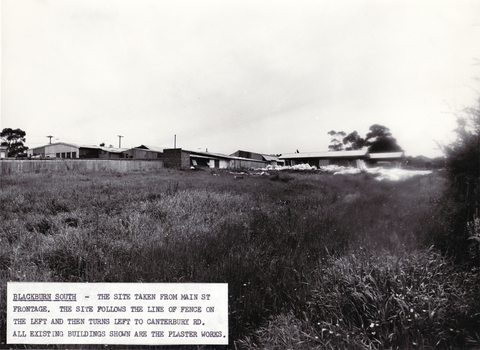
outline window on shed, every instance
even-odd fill
[[[65,158],[65,153],[63,153],[65,152],[61,153],[61,158]]]
[[[67,158],[71,158],[71,152],[67,152],[66,156],[67,154]]]
[[[56,157],[59,158],[60,158],[60,153],[56,153]]]
[[[76,153],[77,152],[72,152],[72,158],[77,158]]]

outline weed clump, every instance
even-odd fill
[[[272,181],[279,181],[287,183],[290,181],[294,180],[294,178],[285,173],[277,172],[269,178]]]
[[[307,312],[302,314],[286,313],[273,317],[250,337],[245,338],[238,343],[244,348],[321,348],[373,349],[418,347],[423,348],[465,348],[479,346],[480,340],[476,332],[480,326],[480,291],[479,287],[480,277],[477,270],[464,272],[432,250],[407,254],[399,257],[387,252],[372,256],[365,252],[351,253],[340,258],[329,257],[326,263],[320,267],[310,282],[312,291],[307,301]]]
[[[42,234],[46,234],[51,230],[52,226],[51,222],[46,218],[42,218],[40,221],[32,223],[31,222],[27,222],[25,226],[28,231],[31,232],[38,232]]]

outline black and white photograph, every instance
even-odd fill
[[[0,349],[254,349],[289,350],[314,349],[480,349],[480,1],[472,0],[357,0],[321,1],[265,0],[0,0],[1,39],[0,188]]]

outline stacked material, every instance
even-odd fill
[[[321,170],[324,170],[324,168],[330,168],[324,171],[332,172],[334,175],[341,174],[357,174],[362,172],[371,174],[376,175],[375,179],[379,181],[385,180],[394,181],[399,181],[408,179],[414,176],[422,175],[426,175],[432,173],[432,171],[408,170],[403,169],[399,168],[392,168],[388,169],[380,167],[372,168],[366,168],[362,170],[355,168],[347,168],[343,167],[331,168],[334,166],[329,166],[327,167],[322,167]]]

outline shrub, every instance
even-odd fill
[[[442,147],[447,157],[446,162],[448,173],[450,177],[453,189],[446,193],[444,198],[448,201],[453,202],[452,209],[445,214],[450,224],[447,233],[440,237],[437,244],[454,256],[458,262],[467,262],[480,265],[480,260],[477,256],[473,258],[469,252],[469,248],[472,242],[468,241],[469,235],[467,224],[475,219],[475,212],[478,211],[478,202],[480,186],[480,100],[479,98],[477,106],[464,109],[457,117],[457,128],[455,131],[457,135],[457,139],[449,145]]]
[[[459,175],[463,175],[469,178],[476,179],[480,176],[480,98],[476,107],[467,108],[462,111],[462,114],[457,117],[457,128],[455,131],[457,135],[457,139],[449,145],[443,147],[447,157],[447,168],[450,174],[454,177]]]
[[[289,182],[290,181],[294,179],[294,178],[288,175],[288,173],[282,173],[278,171],[274,174],[275,175],[270,176],[270,180],[275,181]]]

